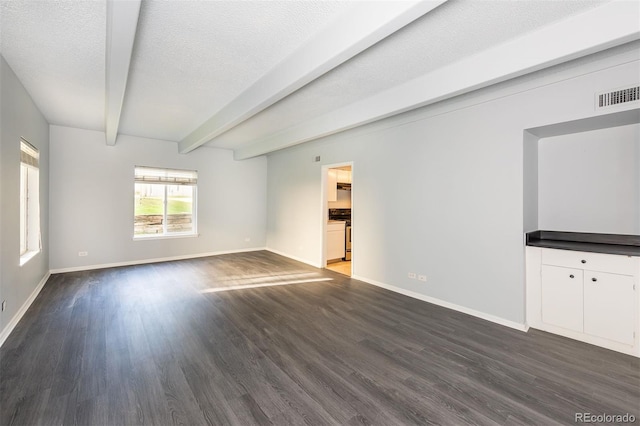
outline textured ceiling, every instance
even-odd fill
[[[427,73],[435,69],[572,15],[598,6],[607,1],[467,1],[451,0],[342,65],[316,80],[302,89],[207,144],[211,146],[232,149],[281,130],[387,89]]]
[[[143,128],[144,136],[172,140],[180,140],[225,105],[332,19],[353,5],[347,2],[313,1],[234,1],[188,2],[145,1],[142,5],[120,132],[127,134],[140,134]]]
[[[243,111],[259,112],[206,145],[241,150],[300,126],[311,129],[309,121],[345,106],[356,107],[357,102],[424,76],[465,58],[486,57],[487,51],[524,35],[540,33],[543,28],[564,20],[608,3],[604,0],[450,0],[437,7],[443,0],[431,0],[435,10],[421,12],[385,33],[395,18],[390,15],[388,22],[368,20],[363,17],[352,26],[351,13],[361,17],[375,9],[374,5],[406,4],[408,9],[427,4],[406,2],[299,0],[280,1],[242,0],[221,1],[142,0],[140,13],[128,39],[133,48],[130,67],[124,66],[124,78],[118,81],[126,88],[122,112],[117,133],[179,142],[240,98]],[[51,124],[105,131],[105,100],[106,34],[122,29],[121,22],[107,23],[107,2],[125,0],[0,0],[0,51]],[[273,88],[260,79],[281,63],[285,71],[276,73],[287,85],[296,86],[289,63],[304,69],[310,57],[299,52],[319,52],[330,40],[345,40],[365,23],[376,23],[368,35],[382,34],[376,41],[407,23],[411,23],[353,57],[336,47],[334,52],[324,49],[345,62],[313,81],[282,99],[289,91],[263,102],[260,97],[272,96]],[[311,39],[315,42],[316,49],[305,49]],[[610,28],[620,20],[612,18],[606,25]],[[594,11],[600,20],[604,7]],[[315,65],[308,70],[312,74],[322,66]]]
[[[48,0],[44,1],[1,1],[0,6],[2,41],[2,54],[21,81],[49,123],[95,130],[104,130],[105,82],[106,3],[102,2],[87,1],[77,2]]]

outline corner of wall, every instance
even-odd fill
[[[525,129],[523,132],[523,224],[523,233],[534,231],[538,229],[538,143],[539,137]]]

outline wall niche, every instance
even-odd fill
[[[636,109],[585,119],[528,129],[524,130],[524,206],[523,231],[543,230],[577,232],[640,235],[640,110]]]

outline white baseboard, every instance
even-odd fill
[[[360,276],[353,275],[352,278],[395,292],[420,300],[460,312],[514,329],[525,332],[530,328],[525,324],[511,321],[462,306],[418,293],[395,286],[383,283]]]
[[[321,264],[311,262],[305,259],[300,258],[296,256],[288,254],[272,248],[267,247],[266,250],[279,255],[295,260],[299,262],[304,263],[317,268],[321,268],[323,267],[319,265]]]
[[[51,275],[48,271],[44,277],[43,277],[34,290],[9,322],[5,327],[0,334],[0,347],[2,346],[15,327],[27,311],[40,292]]]
[[[267,250],[265,247],[252,248],[212,252],[184,255],[159,258],[137,260],[112,263],[91,265],[65,268],[53,269],[49,272],[53,274],[60,273],[83,271],[109,268],[113,267],[128,266],[161,262],[190,259],[227,254]]]

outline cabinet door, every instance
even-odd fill
[[[542,266],[541,287],[542,311],[542,322],[580,332],[583,332],[583,271],[579,269],[575,269],[544,265]]]
[[[584,282],[584,332],[599,337],[626,344],[633,345],[634,341],[634,309],[635,293],[633,287],[633,277],[599,272],[585,271]]]

